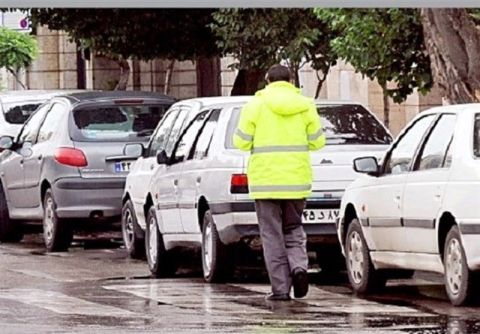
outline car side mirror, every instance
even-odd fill
[[[379,166],[376,158],[374,157],[362,157],[354,160],[353,165],[354,170],[359,173],[362,173],[367,174],[373,176],[378,176],[379,172]]]
[[[136,158],[140,157],[142,156],[144,152],[144,148],[142,144],[138,143],[129,143],[131,144],[127,144],[124,148],[124,155],[129,157]]]
[[[164,165],[168,164],[169,160],[169,159],[165,150],[163,150],[158,153],[157,154],[157,163],[160,165]]]
[[[14,144],[13,137],[9,136],[1,136],[0,139],[0,151],[7,150],[11,149],[12,148]]]

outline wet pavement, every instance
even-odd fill
[[[39,235],[31,235],[21,244],[0,244],[0,333],[138,333],[142,332],[169,333],[450,333],[480,333],[480,308],[469,307],[457,308],[449,305],[440,277],[430,274],[416,273],[413,279],[390,281],[385,291],[366,300],[352,296],[345,275],[327,278],[316,272],[310,273],[311,287],[307,298],[290,302],[265,302],[264,295],[270,290],[263,268],[245,268],[228,284],[205,284],[201,278],[196,254],[180,254],[182,265],[174,278],[151,279],[145,261],[128,259],[118,241],[105,238],[96,241],[86,239],[80,240],[66,253],[44,254]]]

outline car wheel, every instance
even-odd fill
[[[19,242],[23,238],[23,234],[18,223],[10,219],[8,207],[5,194],[2,186],[0,184],[0,242]]]
[[[44,197],[43,231],[45,245],[48,252],[63,251],[67,251],[73,238],[73,228],[69,225],[67,220],[59,218],[56,212],[57,206],[55,202],[52,190],[48,189]]]
[[[354,219],[350,224],[348,228],[345,244],[346,262],[348,277],[354,292],[362,294],[378,290],[384,287],[386,282],[385,278],[382,273],[376,270],[372,264],[367,244],[363,235],[362,229],[358,219]]]
[[[230,254],[230,250],[221,241],[210,210],[207,210],[204,215],[203,219],[202,236],[202,268],[205,281],[209,283],[220,282],[224,281],[230,277],[233,271],[234,266]]]
[[[145,247],[144,240],[141,229],[137,222],[137,220],[133,206],[132,200],[127,200],[124,205],[122,209],[122,219],[121,224],[123,241],[126,249],[129,256],[137,259],[144,258],[145,254]]]
[[[148,212],[147,216],[146,233],[145,243],[147,262],[150,270],[153,276],[158,278],[161,277],[166,277],[174,273],[174,267],[170,257],[164,246],[163,237],[159,230],[155,211],[153,207],[151,207]]]
[[[452,304],[456,306],[464,305],[472,302],[474,297],[479,290],[475,286],[477,278],[477,274],[468,269],[465,253],[458,228],[457,226],[453,226],[448,233],[446,239],[444,247],[444,267],[445,273],[444,277],[447,294]]]

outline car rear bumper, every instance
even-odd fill
[[[252,239],[259,236],[259,228],[253,200],[243,202],[221,203],[215,204],[210,202],[210,208],[216,224],[221,241],[225,244],[232,244],[247,239]],[[332,244],[338,243],[335,223],[304,223],[303,227],[307,235],[307,242],[309,245]],[[306,209],[337,209],[340,205],[340,201],[332,200],[326,201],[307,201]]]
[[[53,190],[57,206],[57,215],[62,218],[109,218],[121,215],[121,202],[125,184],[125,178],[97,178],[93,179],[75,178],[63,178],[56,181],[53,185]]]
[[[231,244],[243,240],[252,239],[260,236],[258,224],[232,224],[218,230],[220,238],[224,244]],[[303,224],[304,231],[307,235],[307,242],[309,245],[332,244],[337,242],[335,227],[335,224],[331,223],[325,224]]]

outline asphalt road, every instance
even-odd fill
[[[423,273],[416,273],[413,279],[390,281],[385,291],[366,300],[352,296],[345,275],[327,278],[314,271],[310,274],[311,287],[307,298],[290,302],[273,303],[264,301],[264,295],[270,290],[263,267],[243,268],[229,284],[205,284],[201,277],[197,254],[188,252],[177,255],[182,264],[174,277],[163,279],[151,279],[145,261],[128,259],[119,242],[108,237],[99,239],[79,238],[69,252],[45,254],[39,235],[29,235],[21,244],[0,244],[0,333],[140,333],[144,332],[167,333],[480,333],[480,308],[455,308],[448,303],[440,277]]]

